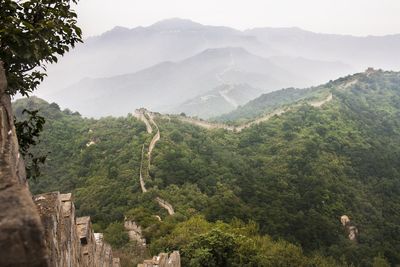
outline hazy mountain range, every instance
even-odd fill
[[[261,94],[286,87],[306,87],[315,85],[370,67],[389,69],[400,69],[400,35],[376,37],[359,37],[340,35],[318,34],[295,28],[264,28],[241,31],[226,27],[205,26],[188,20],[171,19],[156,23],[148,27],[139,27],[132,29],[117,27],[99,36],[89,38],[55,65],[49,67],[49,77],[38,91],[38,95],[88,116],[124,115],[139,107],[144,107],[163,112],[185,112],[203,117],[215,116],[230,111]],[[208,95],[217,95],[219,101],[214,97],[204,97]],[[235,94],[240,100],[228,97]]]

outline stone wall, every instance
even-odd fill
[[[2,62],[0,60],[0,263],[1,267],[120,267],[120,258],[113,258],[111,246],[104,242],[102,233],[93,233],[90,217],[76,218],[72,194],[61,194],[57,192],[43,194],[32,197],[27,183],[24,163],[19,151],[19,147],[14,125],[10,97],[6,94],[7,84]],[[154,266],[163,267],[180,267],[180,257],[179,252],[175,252],[170,255],[163,253],[139,266],[150,267]],[[136,231],[140,228],[129,222],[126,226],[132,231]],[[145,239],[137,239],[145,246]]]
[[[23,267],[27,266],[34,267],[50,266],[47,257],[43,235],[43,229],[38,212],[32,200],[31,194],[27,185],[23,160],[19,152],[19,148],[13,120],[14,118],[11,107],[11,99],[5,92],[7,88],[7,84],[3,64],[0,60],[0,265],[3,267]]]
[[[350,219],[347,215],[342,215],[344,216],[341,216],[340,220],[347,234],[349,240],[354,241],[352,242],[357,242],[358,234],[358,229]]]
[[[95,254],[96,252],[95,259],[95,266],[98,267],[118,266],[120,265],[114,265],[118,262],[119,264],[119,258],[113,258],[112,250],[111,246],[103,241],[103,234],[101,233],[96,233],[94,234],[95,238],[96,246]]]
[[[132,241],[136,242],[139,246],[146,247],[146,241],[144,237],[143,239],[142,231],[141,227],[137,225],[135,221],[126,219],[125,217],[124,226],[125,230],[129,233],[128,234],[130,241]]]
[[[100,233],[94,233],[92,227],[90,216],[75,218],[75,208],[71,194],[61,194],[58,192],[41,194],[34,197],[45,231],[45,241],[48,255],[49,255],[50,266],[59,267],[119,267],[119,259],[113,258],[111,246],[103,241],[103,235]]]
[[[155,256],[151,259],[149,260],[145,260],[142,264],[138,264],[138,267],[181,267],[180,255],[179,251],[175,251],[169,255],[166,253],[161,253],[157,256]]]

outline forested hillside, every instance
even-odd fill
[[[247,103],[228,113],[215,118],[216,121],[241,122],[250,120],[268,113],[280,107],[291,104],[295,102],[305,98],[309,98],[316,94],[317,90],[313,88],[309,89],[303,89],[287,88],[270,93],[261,95],[261,96]]]
[[[123,250],[129,247],[121,229],[124,216],[132,218],[142,226],[152,252],[181,249],[184,266],[337,266],[351,264],[358,266],[386,266],[400,264],[400,147],[400,73],[368,70],[369,71],[337,80],[320,87],[303,90],[289,89],[263,96],[251,104],[244,106],[225,119],[248,121],[282,106],[290,107],[283,114],[238,132],[220,129],[212,130],[203,129],[175,118],[160,115],[155,118],[162,137],[155,147],[146,185],[151,190],[143,195],[140,190],[139,175],[142,146],[150,142],[152,135],[147,133],[145,125],[130,115],[124,118],[86,119],[68,110],[61,111],[56,103],[49,104],[37,98],[16,101],[14,107],[19,115],[23,108],[39,108],[46,119],[46,126],[38,149],[41,153],[50,152],[41,177],[31,183],[34,193],[56,190],[75,192],[78,212],[92,215],[96,227],[107,232],[119,232],[121,238],[112,243]],[[339,219],[346,214],[358,231],[355,241],[350,241]],[[170,216],[153,201],[156,195],[173,204],[177,214]],[[324,97],[332,93],[333,99],[320,106],[309,105],[304,99]],[[160,215],[163,221],[158,221],[153,215]]]

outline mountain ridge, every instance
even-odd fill
[[[288,109],[284,112],[237,132],[212,127],[210,130],[195,126],[178,118],[154,113],[154,120],[162,135],[151,153],[150,178],[146,181],[146,188],[152,188],[153,193],[143,195],[140,189],[140,163],[144,143],[147,147],[155,138],[147,133],[146,125],[131,115],[115,118],[89,119],[67,110],[61,112],[57,104],[42,104],[32,98],[14,103],[17,119],[24,108],[39,108],[47,120],[39,148],[42,151],[52,150],[40,180],[32,184],[32,191],[74,191],[79,213],[92,214],[96,227],[106,230],[117,223],[122,224],[125,216],[131,217],[143,228],[143,234],[154,251],[165,251],[169,248],[184,250],[204,234],[188,232],[187,229],[198,229],[211,222],[232,222],[243,230],[243,223],[238,220],[255,222],[250,230],[252,236],[259,234],[265,235],[266,240],[283,240],[299,246],[299,250],[308,255],[318,254],[319,261],[305,264],[305,260],[288,263],[287,266],[341,266],[331,261],[331,265],[321,263],[322,256],[341,262],[344,266],[373,266],[379,260],[387,265],[400,264],[400,236],[394,234],[398,230],[399,213],[396,212],[400,206],[400,72],[382,71],[369,69],[362,73],[340,78],[323,85],[321,88],[313,87],[307,97],[293,89],[267,104],[275,110]],[[156,195],[174,205],[174,220],[153,200]],[[280,261],[269,264],[270,257],[265,257],[271,246],[254,260],[255,266],[278,266]],[[298,259],[292,245],[279,247],[291,260]],[[349,218],[352,224],[347,225],[359,229],[351,238],[341,218]],[[187,266],[194,255],[183,253],[182,259]],[[332,92],[332,99],[319,93]],[[162,220],[155,218],[154,214],[159,214]],[[248,249],[239,255],[248,255]],[[274,104],[281,104],[281,106],[275,109]]]
[[[239,47],[258,57],[266,59],[288,73],[287,83],[282,82],[282,71],[271,73],[269,80],[276,80],[274,90],[286,87],[306,87],[320,84],[329,80],[371,67],[389,69],[400,69],[400,35],[394,35],[378,37],[361,37],[315,33],[296,28],[259,28],[242,31],[227,27],[209,26],[194,22],[175,18],[159,22],[149,26],[130,29],[122,27],[115,28],[99,36],[87,39],[86,43],[78,45],[71,53],[60,59],[59,64],[49,66],[48,75],[38,92],[38,96],[58,102],[63,106],[69,106],[70,102],[64,101],[65,90],[70,88],[86,77],[97,79],[154,70],[153,77],[157,92],[152,93],[165,96],[163,91],[171,89],[162,87],[172,82],[156,81],[159,76],[164,78],[172,72],[165,65],[161,68],[155,67],[162,62],[177,63],[194,57],[210,49],[223,49],[227,47]],[[166,112],[174,105],[184,102],[225,82],[213,83],[211,67],[208,74],[198,74],[211,81],[209,85],[198,77],[189,82],[187,77],[196,77],[197,67],[192,67],[193,74],[183,71],[180,78],[176,73],[169,78],[177,83],[171,91],[172,98],[166,97],[167,103],[163,104],[145,101],[135,104],[132,108],[145,106],[151,109],[156,108]],[[269,88],[261,88],[265,84],[256,81],[265,79],[248,66],[249,70],[247,74],[244,68],[236,75],[231,72],[228,83],[247,83],[262,90],[273,90]],[[104,91],[83,87],[81,90],[82,94],[91,94],[94,102],[88,104],[93,109],[96,104],[104,104],[100,100]],[[180,87],[186,99],[176,96],[175,87]],[[112,113],[86,114],[92,116],[117,115],[117,110]],[[132,86],[131,90],[138,92],[143,87],[140,83]],[[189,92],[192,87],[199,87],[202,83],[205,87]],[[292,79],[297,81],[300,76],[303,83],[290,83]],[[216,66],[214,76],[222,71]],[[262,63],[258,72],[263,72]],[[125,104],[124,109],[124,115],[128,108]],[[133,99],[131,94],[124,97]],[[116,95],[120,91],[114,88]],[[111,84],[108,89],[114,89]],[[112,95],[111,100],[117,97]],[[200,63],[197,68],[202,68]]]
[[[178,62],[163,62],[149,68],[133,73],[98,79],[87,79],[59,92],[55,92],[51,100],[81,111],[84,115],[97,117],[111,115],[125,115],[136,108],[145,107],[155,110],[168,112],[175,107],[220,85],[227,84],[242,84],[246,83],[262,92],[266,92],[281,88],[293,86],[305,87],[313,84],[308,77],[300,76],[295,74],[295,67],[291,72],[279,66],[279,59],[274,61],[252,54],[240,47],[209,48],[193,56]],[[309,72],[325,69],[330,70],[332,78],[343,73],[340,69],[345,68],[341,64],[316,62],[310,66]],[[290,62],[291,58],[285,58]]]

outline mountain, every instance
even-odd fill
[[[355,68],[353,68],[349,65],[339,61],[332,61],[312,60],[305,58],[301,57],[279,56],[274,57],[270,57],[268,58],[271,62],[280,67],[292,73],[296,73],[298,76],[302,77],[309,82],[302,87],[314,86],[325,83],[330,80],[333,80],[338,78],[355,72]],[[298,85],[292,84],[298,87],[303,85]]]
[[[381,36],[373,36],[359,37],[347,35],[325,34],[311,32],[296,28],[256,28],[244,31],[244,34],[256,37],[261,42],[265,43],[274,48],[278,48],[284,55],[327,61],[339,61],[344,62],[359,70],[369,67],[379,68],[393,70],[400,70],[400,55],[399,51],[400,43],[400,34]]]
[[[218,86],[225,84],[247,84],[265,93],[279,88],[295,86],[301,87],[308,86],[315,83],[316,79],[309,81],[309,76],[302,77],[279,66],[283,61],[279,59],[270,60],[250,53],[242,48],[228,47],[224,48],[208,49],[194,56],[178,62],[164,62],[139,72],[106,78],[93,79],[87,78],[71,86],[48,97],[52,101],[81,112],[85,115],[95,117],[111,115],[125,115],[136,108],[145,107],[160,111],[169,111],[174,110],[179,113],[185,111],[175,108],[181,104],[203,94]],[[324,67],[332,76],[345,73],[351,70],[345,65],[317,62],[309,68],[310,73]],[[210,110],[210,115],[219,115],[217,111]],[[242,94],[257,97],[250,92]]]
[[[264,92],[280,89],[284,87],[303,87],[314,86],[369,67],[392,69],[400,69],[400,35],[361,37],[315,33],[296,28],[259,28],[241,31],[227,27],[210,26],[183,19],[171,19],[161,21],[147,27],[137,27],[132,29],[117,27],[98,36],[90,37],[60,60],[58,64],[49,66],[47,76],[36,95],[58,103],[62,106],[75,108],[90,116],[123,115],[139,106],[143,106],[165,112],[175,110],[177,106],[221,85],[245,83]],[[227,50],[233,47],[244,50],[254,56],[249,61],[255,62],[254,66],[246,63],[241,66],[240,73],[228,72],[224,79],[215,83],[215,78],[221,71],[221,58],[229,52],[212,52]],[[72,91],[76,100],[85,103],[87,107],[79,103],[74,107],[67,90]],[[208,61],[208,69],[204,69],[204,62],[195,67],[196,60]],[[186,63],[190,65],[186,71],[181,69]],[[200,54],[208,54],[204,59],[199,59]],[[108,105],[104,105],[104,97],[109,99]],[[230,64],[226,57],[225,68]],[[216,110],[211,116],[220,115]],[[198,73],[189,73],[191,70]]]
[[[225,84],[185,102],[168,111],[170,113],[180,113],[182,112],[190,116],[196,116],[205,119],[232,111],[240,105],[244,104],[260,95],[262,91],[247,84],[231,84],[227,85]]]
[[[36,151],[51,152],[39,180],[30,182],[33,193],[53,191],[75,192],[77,214],[90,214],[96,229],[123,235],[124,218],[129,217],[140,225],[152,251],[167,251],[172,248],[181,250],[184,266],[203,262],[206,251],[223,251],[222,259],[236,259],[234,266],[242,266],[245,259],[248,266],[393,266],[400,265],[400,237],[399,232],[400,207],[400,72],[370,70],[342,78],[317,87],[304,90],[290,89],[263,96],[255,102],[258,110],[270,110],[283,105],[288,108],[269,119],[237,132],[221,129],[208,130],[170,116],[153,113],[144,114],[160,132],[160,139],[154,147],[149,164],[147,147],[157,133],[148,133],[145,124],[134,116],[116,118],[88,119],[67,110],[61,111],[56,103],[51,104],[32,98],[20,100],[14,103],[15,115],[20,119],[23,108],[39,109],[47,121]],[[176,213],[172,217],[154,202],[155,194],[173,205]],[[322,105],[312,105],[306,100],[318,94],[332,94],[331,98]],[[141,193],[140,175],[143,165],[150,172],[146,179],[147,193]],[[128,248],[135,245],[126,242],[121,244]],[[349,240],[350,229],[355,239]],[[207,260],[215,254],[206,254]]]
[[[252,53],[263,57],[278,56],[300,57],[313,60],[328,61],[339,61],[357,70],[361,70],[371,67],[387,69],[399,69],[399,57],[400,35],[358,37],[352,36],[315,33],[296,28],[258,28],[242,31],[227,27],[210,26],[204,25],[188,20],[174,18],[161,21],[147,27],[137,27],[132,29],[117,27],[101,35],[88,38],[69,53],[59,60],[58,64],[48,66],[49,76],[41,86],[40,95],[45,96],[52,91],[60,90],[86,77],[93,78],[107,77],[136,72],[165,61],[179,61],[192,56],[210,48],[233,47],[241,47]]]
[[[322,88],[301,89],[289,88],[276,91],[270,93],[264,94],[248,102],[232,111],[214,118],[215,121],[230,122],[245,121],[253,119],[259,117],[285,105],[289,105],[300,100],[309,98],[316,95],[319,91],[323,90],[323,85]]]
[[[253,36],[248,36],[237,30],[231,28],[202,25],[188,20],[178,19],[171,19],[158,22],[148,27],[137,27],[132,29],[117,27],[99,36],[91,37],[87,39],[64,57],[56,64],[48,67],[48,77],[41,87],[41,95],[46,95],[52,91],[60,90],[84,78],[96,78],[113,76],[136,72],[150,67],[165,61],[180,61],[199,53],[210,48],[233,47],[242,47],[252,52],[266,56],[272,56],[280,53],[257,40]]]

